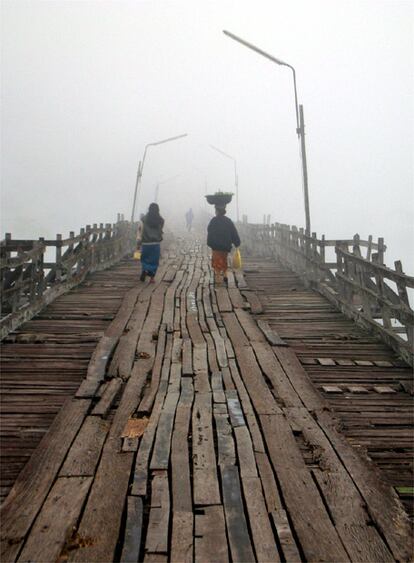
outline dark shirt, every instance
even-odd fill
[[[230,252],[233,243],[237,248],[240,244],[240,239],[236,228],[233,222],[226,216],[223,215],[214,217],[210,222],[208,226],[208,231],[207,244],[211,249],[221,251]]]
[[[145,216],[142,221],[143,225],[142,236],[142,244],[149,243],[156,243],[161,242],[163,237],[163,232],[164,220],[161,216],[159,221],[156,225],[150,224],[152,225],[148,224],[147,216]]]

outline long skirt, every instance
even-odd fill
[[[227,260],[228,256],[228,253],[223,251],[213,250],[212,253],[212,265],[213,269],[216,274],[225,274],[228,268]]]
[[[143,243],[142,246],[141,259],[142,271],[147,273],[149,276],[154,277],[158,268],[159,264],[160,256],[160,244],[147,244]]]

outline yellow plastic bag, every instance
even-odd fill
[[[236,249],[233,256],[233,268],[236,269],[240,269],[242,266],[242,261],[240,252],[239,248],[236,248]]]
[[[134,253],[133,258],[136,260],[140,260],[141,258],[141,252],[138,250],[137,249]]]

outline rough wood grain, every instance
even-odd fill
[[[68,477],[75,476],[90,476],[94,475],[101,451],[109,429],[109,422],[96,417],[88,416],[85,420],[69,451],[66,459],[60,472],[60,476],[64,476]]]
[[[125,528],[125,533],[122,550],[121,561],[127,563],[137,563],[139,560],[139,556],[141,543],[143,516],[143,503],[141,497],[127,496],[127,516]]]
[[[92,477],[59,477],[55,483],[34,523],[19,559],[20,562],[47,561],[57,561],[66,541],[71,535],[80,513],[92,481]]]
[[[211,563],[211,561],[219,563],[228,563],[229,559],[229,554],[226,533],[226,529],[224,515],[222,506],[207,506],[201,509],[197,509],[195,513],[195,561],[202,563]]]
[[[55,419],[52,425],[16,481],[1,510],[2,529],[1,534],[1,556],[4,561],[13,561],[16,557],[23,540],[43,503],[51,487],[66,454],[84,419],[90,404],[89,400],[75,399],[67,402]]]

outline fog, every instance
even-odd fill
[[[97,222],[113,222],[120,211],[129,219],[137,168],[146,144],[186,133],[185,138],[148,149],[137,213],[144,211],[153,198],[158,183],[161,212],[172,230],[182,228],[186,209],[207,210],[203,194],[220,189],[234,191],[234,163],[209,147],[214,145],[238,160],[240,215],[247,214],[250,222],[261,222],[265,212],[274,221],[305,226],[299,147],[296,131],[292,75],[288,68],[276,65],[225,36],[221,30],[229,30],[296,67],[299,102],[304,105],[312,230],[331,238],[383,236],[388,247],[386,262],[401,258],[406,272],[414,274],[413,113],[413,2],[392,0],[268,1],[58,1],[2,1],[2,230],[20,238],[48,237]],[[235,219],[235,204],[229,205],[229,215]]]

